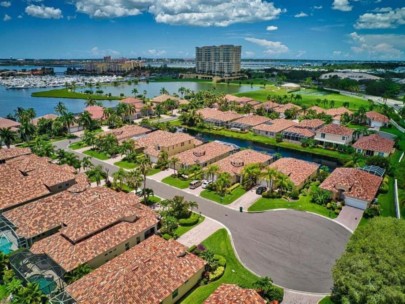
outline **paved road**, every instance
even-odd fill
[[[350,232],[334,222],[316,215],[292,210],[288,210],[259,213],[242,213],[205,199],[167,185],[155,180],[147,178],[147,187],[152,188],[156,195],[165,198],[171,198],[176,195],[184,196],[188,200],[198,201],[200,211],[205,215],[220,222],[226,226],[231,233],[235,248],[242,262],[250,269],[259,275],[271,277],[276,284],[293,290],[320,293],[329,293],[332,286],[331,269],[336,259],[340,257],[350,236]],[[98,160],[94,159],[94,164],[99,164],[108,169],[110,174],[117,171],[116,167]],[[57,147],[66,149],[68,141],[56,143]]]

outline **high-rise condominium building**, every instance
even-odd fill
[[[212,75],[225,77],[228,76],[234,76],[240,73],[241,59],[241,46],[227,45],[221,45],[219,46],[212,46],[196,47],[196,73]]]

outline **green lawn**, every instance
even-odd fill
[[[227,205],[233,202],[247,192],[240,186],[236,188],[231,192],[232,193],[227,194],[223,197],[221,196],[217,193],[213,191],[207,189],[203,190],[200,194],[201,197],[214,201],[221,204]]]
[[[73,143],[70,145],[69,146],[70,149],[75,150],[80,149],[88,146],[87,145],[87,144],[82,141],[78,141],[78,142]]]
[[[80,99],[106,100],[119,100],[123,98],[121,97],[115,96],[111,96],[111,97],[99,94],[87,94],[79,92],[76,92],[70,91],[66,89],[56,89],[52,90],[49,90],[45,91],[35,92],[30,95],[33,97],[38,97],[59,98]]]
[[[162,180],[162,182],[177,188],[184,189],[188,188],[191,181],[182,179],[176,177],[168,176]]]
[[[204,302],[206,298],[218,288],[221,284],[226,283],[240,285],[247,288],[252,288],[254,283],[260,279],[242,266],[235,255],[228,233],[225,229],[221,229],[213,234],[202,243],[208,249],[217,254],[224,256],[227,262],[224,275],[218,280],[203,286],[198,287],[188,294],[180,303],[185,304],[199,304]]]
[[[324,298],[318,303],[321,304],[333,304],[332,300],[331,300],[330,296],[328,296]]]
[[[150,176],[156,174],[161,171],[159,168],[153,168],[149,170],[147,174],[147,176]]]
[[[389,191],[385,194],[380,194],[378,197],[378,201],[381,208],[381,215],[383,216],[387,216],[396,217],[395,203],[394,196],[394,179],[390,177],[389,178]]]
[[[152,195],[153,196],[149,196],[148,200],[148,204],[146,205],[151,205],[157,203],[161,201],[161,198],[160,198],[156,196]],[[143,203],[143,200],[142,201]]]
[[[290,202],[283,199],[275,199],[261,198],[247,210],[251,212],[256,212],[275,209],[283,209],[281,208],[292,209],[302,211],[308,211],[322,215],[331,218],[335,218],[338,216],[332,211],[323,206],[315,204],[310,202],[311,196],[309,195],[305,196],[301,195],[299,200]]]
[[[204,216],[200,216],[199,214],[194,213],[190,216],[199,216],[199,220],[198,221],[195,225],[189,226],[183,226],[179,225],[175,231],[175,234],[179,237],[195,227],[200,224],[205,220],[205,218]]]
[[[109,157],[106,153],[93,150],[86,150],[88,151],[84,151],[83,153],[89,156],[102,160],[108,160],[109,158]]]
[[[137,164],[127,161],[122,161],[124,160],[116,162],[113,164],[119,167],[124,169],[128,169],[128,170],[136,168]]]

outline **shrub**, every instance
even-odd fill
[[[193,253],[197,248],[197,246],[195,245],[193,245],[190,247],[189,248],[187,251]]]
[[[282,134],[276,134],[275,138],[277,143],[279,143],[283,141],[283,137]]]
[[[283,196],[279,193],[277,192],[273,192],[267,191],[263,193],[262,196],[264,198],[280,198]]]
[[[210,273],[209,274],[209,280],[212,281],[218,280],[224,273],[225,269],[223,266],[220,266],[216,268],[216,270]]]
[[[163,239],[168,240],[172,239],[172,236],[166,233],[162,235]]]
[[[237,183],[228,188],[229,193],[233,191],[235,189],[241,185],[238,183]]]
[[[298,199],[299,197],[299,191],[297,189],[293,189],[290,194],[290,198],[293,199]]]
[[[179,220],[179,224],[182,226],[192,226],[198,223],[199,219],[199,215],[192,213],[192,214],[189,218],[181,219]]]
[[[220,266],[225,267],[226,265],[226,258],[220,255],[216,254],[215,253],[214,258],[217,262],[219,267]]]
[[[364,215],[365,218],[372,218],[380,215],[380,209],[379,205],[371,205],[370,207],[365,210]]]
[[[387,193],[389,191],[389,187],[388,183],[383,182],[380,187],[379,192],[382,193]]]

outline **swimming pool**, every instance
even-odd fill
[[[12,241],[11,243],[7,237],[3,235],[4,236],[0,236],[0,251],[4,253],[4,254],[8,254],[13,251],[12,250],[11,248],[12,246]]]
[[[36,283],[40,286],[39,287],[44,294],[50,294],[57,286],[55,281],[51,278],[46,278],[45,276],[37,274],[34,275],[28,278],[28,281],[35,283]]]

